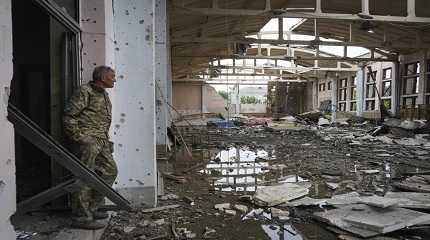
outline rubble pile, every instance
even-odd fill
[[[347,240],[368,239],[379,240],[430,239],[430,142],[423,122],[390,120],[378,126],[361,119],[349,119],[333,122],[316,112],[295,117],[288,116],[276,121],[261,120],[260,124],[245,124],[243,120],[241,126],[232,128],[209,128],[193,135],[187,146],[193,146],[193,162],[176,157],[174,162],[175,176],[182,176],[186,181],[179,182],[166,177],[166,193],[158,198],[161,206],[176,206],[155,212],[142,210],[135,213],[120,213],[113,218],[109,233],[105,239],[113,239],[117,236],[133,236],[135,229],[142,227],[140,239],[156,239],[166,233],[165,239],[317,239],[328,240],[343,239]]]

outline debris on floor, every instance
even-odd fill
[[[256,118],[237,115],[233,119],[217,120],[209,128],[205,125],[213,119],[192,119],[195,123],[204,122],[198,126],[177,127],[193,156],[189,158],[183,157],[184,151],[179,149],[168,159],[169,171],[165,171],[165,194],[159,197],[159,207],[151,209],[142,209],[134,213],[119,212],[112,220],[103,240],[115,240],[125,236],[131,239],[162,239],[163,235],[167,239],[280,239],[357,240],[365,238],[375,240],[430,239],[430,192],[430,142],[421,122],[389,120],[379,127],[362,118],[351,117],[333,122],[320,112],[311,112],[293,116],[282,117],[275,121],[267,118]]]

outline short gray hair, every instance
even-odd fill
[[[98,81],[102,80],[105,75],[110,72],[114,72],[114,71],[111,67],[105,66],[101,65],[103,66],[97,66],[93,71],[92,78],[93,76],[93,81]]]

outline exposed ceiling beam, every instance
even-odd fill
[[[376,48],[413,49],[426,49],[430,48],[430,43],[427,42],[419,44],[415,44],[399,43],[398,41],[376,42],[378,41],[360,42],[351,42],[333,41],[311,40],[290,40],[284,39],[280,40],[276,39],[268,39],[246,38],[222,37],[202,38],[204,37],[189,37],[175,38],[172,39],[172,43],[230,43],[259,44],[281,45],[298,46],[342,46],[353,47]]]
[[[270,71],[272,70],[285,71],[345,71],[350,72],[350,71],[354,72],[359,70],[359,68],[357,67],[346,68],[342,67],[329,68],[319,67],[299,67],[301,66],[293,67],[275,67],[271,66],[269,67],[259,66],[255,67],[249,66],[227,66],[223,65],[221,66],[211,66],[208,68],[215,69],[239,69],[260,70]]]
[[[172,55],[173,58],[201,58],[212,59],[217,58],[224,59],[222,58],[229,59],[227,58],[236,59],[270,59],[275,60],[298,61],[311,61],[315,60],[330,61],[336,61],[357,62],[367,62],[371,61],[388,62],[395,62],[398,60],[395,58],[363,57],[364,58],[356,57],[333,57],[313,56],[309,57],[291,56],[265,56],[247,55],[243,56],[239,55]]]
[[[379,15],[373,15],[365,13],[361,13],[357,14],[353,13],[349,14],[327,13],[320,11],[309,11],[303,12],[293,11],[286,9],[278,9],[272,10],[268,9],[262,10],[238,9],[205,8],[182,7],[182,6],[173,5],[173,12],[180,14],[207,15],[206,16],[214,15],[221,16],[262,16],[273,17],[296,18],[328,19],[339,20],[364,21],[377,21],[411,23],[430,23],[430,18],[426,17],[417,17],[411,14],[405,17],[401,16]]]

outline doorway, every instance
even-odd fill
[[[77,46],[78,36],[76,32],[71,30],[49,11],[37,0],[30,1],[26,0],[13,0],[12,5],[13,43],[13,54],[14,74],[11,85],[11,94],[10,103],[14,105],[41,128],[61,143],[64,143],[62,128],[62,113],[66,103],[75,88],[79,85],[78,68],[78,55]],[[15,154],[16,166],[17,200],[19,202],[43,191],[63,181],[68,175],[67,171],[56,164],[46,154],[15,132]],[[52,6],[54,10],[60,7]]]

